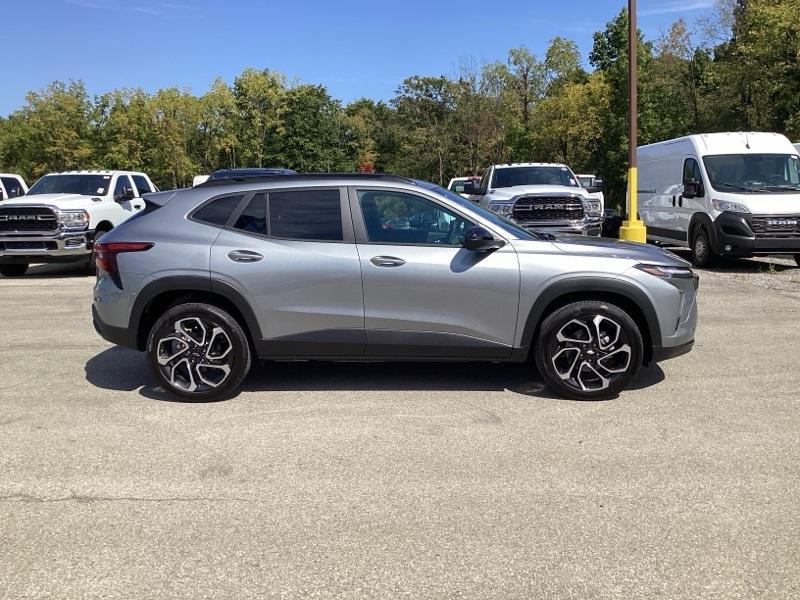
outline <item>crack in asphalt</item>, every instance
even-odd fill
[[[115,502],[119,501],[128,502],[150,502],[154,503],[167,502],[251,502],[251,500],[245,498],[231,497],[217,498],[211,497],[172,497],[156,498],[121,496],[117,497],[111,496],[99,496],[76,494],[74,491],[68,496],[49,498],[44,498],[29,494],[20,493],[0,495],[0,502],[45,503],[57,503],[74,501],[80,503],[109,502]]]

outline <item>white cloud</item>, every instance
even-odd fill
[[[661,3],[661,5],[653,8],[649,8],[638,12],[639,16],[650,16],[671,14],[689,12],[708,9],[712,8],[714,4],[713,0],[681,0],[683,1]]]

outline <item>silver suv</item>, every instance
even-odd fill
[[[98,272],[92,313],[97,331],[108,341],[145,352],[153,372],[165,389],[190,401],[226,398],[237,392],[254,359],[379,360],[535,362],[543,378],[559,395],[580,399],[613,397],[636,377],[641,365],[689,352],[694,337],[698,280],[686,262],[665,251],[647,245],[575,236],[558,237],[528,231],[496,214],[434,184],[388,175],[298,175],[210,181],[195,188],[147,195],[144,211],[107,234],[95,247]]]

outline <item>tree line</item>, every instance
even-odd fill
[[[576,172],[601,173],[613,202],[624,202],[627,149],[627,13],[622,11],[594,35],[588,72],[575,42],[556,36],[540,58],[524,47],[510,49],[506,60],[479,65],[463,60],[451,75],[407,77],[388,102],[362,98],[343,105],[321,85],[293,82],[274,70],[245,68],[230,85],[218,77],[200,97],[176,86],[148,93],[140,89],[119,89],[91,98],[82,81],[54,82],[41,91],[27,93],[25,105],[0,121],[0,170],[18,172],[30,181],[48,171],[93,168],[145,170],[161,188],[189,186],[193,176],[220,168],[247,166],[282,166],[304,171],[371,171],[390,172],[443,183],[453,176],[479,173],[488,164],[512,161],[548,161],[568,163]],[[639,142],[648,143],[692,133],[733,130],[778,131],[800,141],[800,0],[717,0],[715,12],[690,28],[682,17],[653,41],[638,35]]]

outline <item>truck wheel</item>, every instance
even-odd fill
[[[599,400],[615,396],[637,377],[642,362],[643,346],[641,333],[630,315],[616,305],[601,301],[582,301],[569,304],[556,310],[543,321],[536,344],[535,360],[540,373],[547,384],[561,396],[581,400]]]
[[[18,277],[23,276],[26,272],[29,266],[27,263],[15,263],[11,264],[0,264],[0,275],[3,275],[5,277]]]
[[[708,233],[704,226],[697,229],[692,241],[692,261],[695,266],[705,268],[712,266],[716,257],[713,251]]]
[[[95,259],[96,258],[95,253],[93,248],[89,258],[87,269],[89,276],[94,277],[97,275],[97,267]],[[109,232],[104,229],[100,229],[95,232],[93,240],[93,245],[100,240],[102,236]]]
[[[185,400],[202,402],[226,399],[236,394],[251,365],[251,353],[247,337],[239,323],[225,311],[212,305],[201,303],[187,303],[171,308],[158,319],[150,331],[147,346],[148,362],[151,369],[165,390]]]

